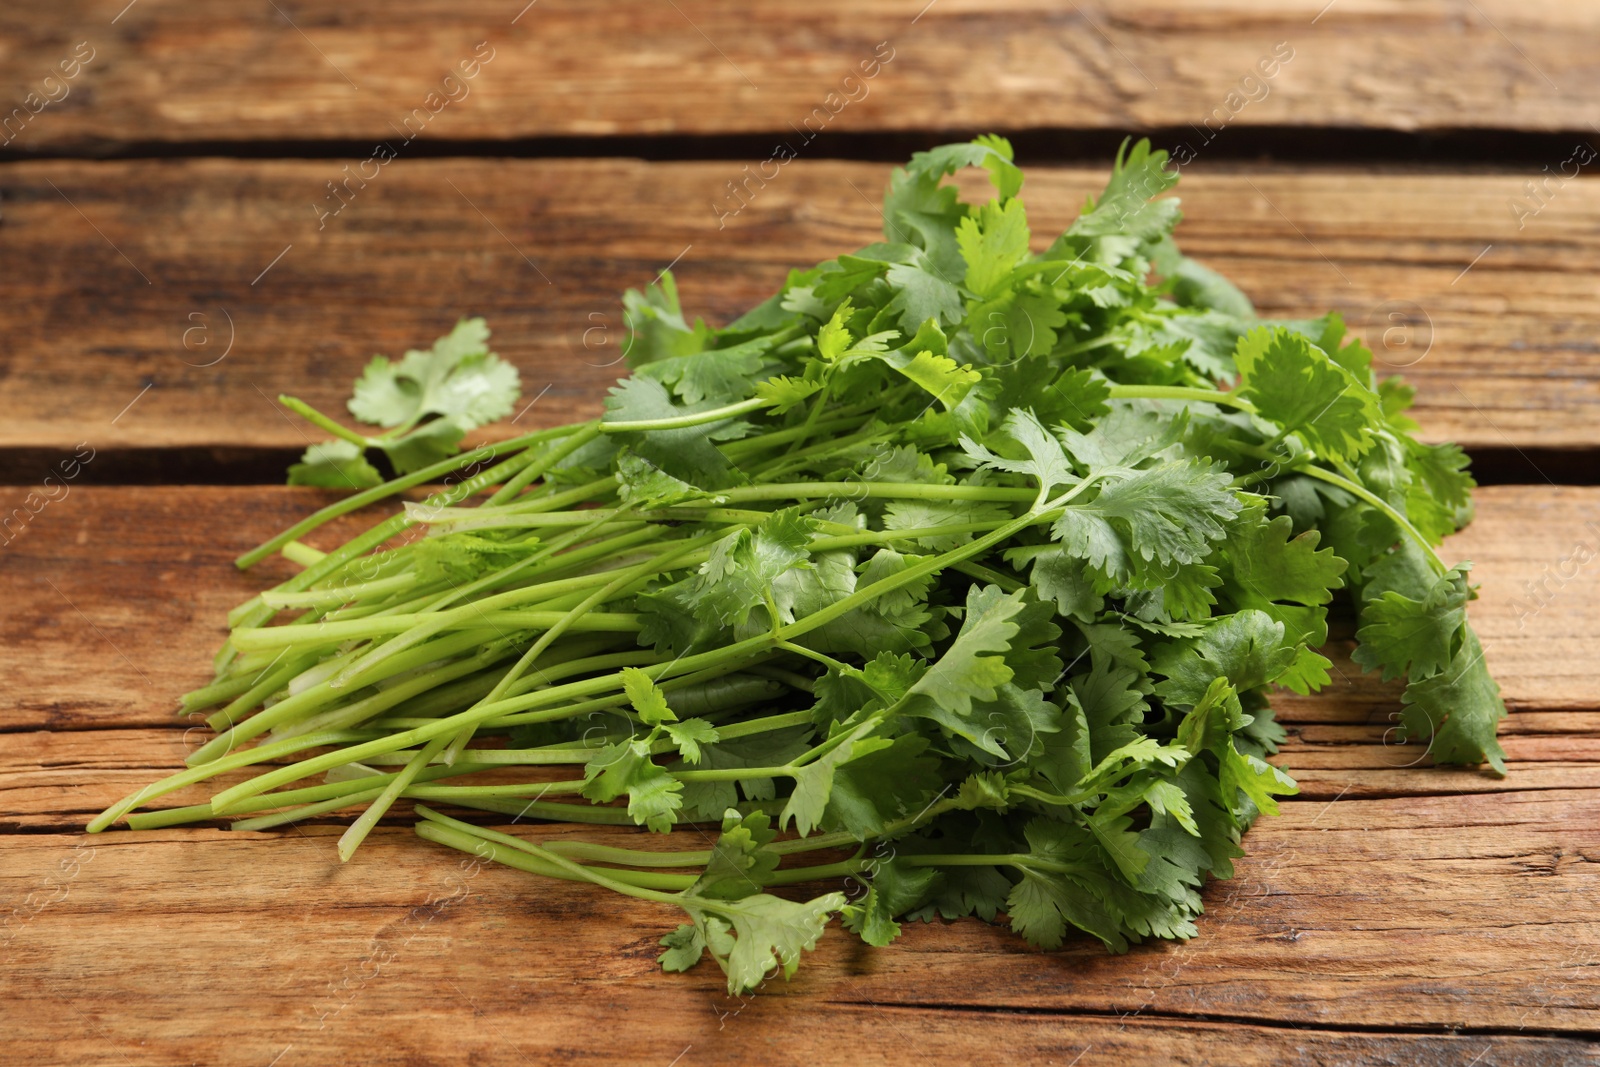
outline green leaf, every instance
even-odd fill
[[[771,344],[763,338],[722,349],[708,349],[686,355],[666,357],[642,365],[637,373],[662,382],[687,404],[707,403],[714,407],[745,400],[768,364],[765,355]]]
[[[830,830],[843,830],[862,840],[881,834],[889,821],[923,811],[942,785],[938,770],[940,761],[925,755],[929,747],[927,739],[913,734],[897,737],[888,746],[874,747],[864,753],[857,749],[850,759],[835,766],[824,818],[824,826]]]
[[[701,746],[713,744],[719,740],[718,731],[706,719],[690,718],[680,722],[664,724],[664,731],[679,750],[684,760],[691,764],[700,764],[703,753]]]
[[[741,425],[729,420],[675,429],[615,433],[606,435],[630,446],[634,452],[671,476],[691,485],[714,489],[739,481],[726,458],[717,448],[715,442],[729,435],[742,437]],[[674,404],[661,382],[645,377],[625,378],[611,389],[605,401],[605,416],[608,422],[620,423],[680,417],[717,406],[713,404],[683,405]]]
[[[637,508],[654,508],[695,501],[704,501],[707,505],[722,503],[726,498],[709,494],[705,490],[676,478],[662,470],[648,459],[624,447],[617,455],[615,477],[619,486],[618,494],[625,505]]]
[[[1004,555],[1007,562],[1016,567],[1030,567],[1030,582],[1041,601],[1054,601],[1060,615],[1084,622],[1091,622],[1104,609],[1104,597],[1097,591],[1095,582],[1085,560],[1073,555],[1064,546],[1052,544],[1037,546],[1022,546],[1006,550]]]
[[[664,769],[650,760],[650,743],[642,740],[631,740],[606,746],[585,766],[585,783],[582,789],[583,796],[597,803],[609,802],[624,795],[628,796],[628,812],[635,822],[657,832],[665,833],[670,830],[682,805],[683,784],[674,778]]]
[[[744,816],[734,808],[723,814],[721,831],[713,846],[710,860],[701,875],[687,892],[692,896],[724,900],[742,899],[761,892],[782,858],[770,846],[776,835],[766,812],[756,811]]]
[[[993,201],[983,204],[975,215],[962,218],[956,230],[956,240],[966,265],[965,286],[981,298],[990,297],[1007,281],[1011,273],[1027,255],[1030,236],[1025,210],[1020,200],[1010,199],[1002,203]]]
[[[652,726],[676,721],[677,717],[669,707],[664,693],[645,671],[632,667],[623,667],[620,673],[624,686],[624,691],[634,709],[645,724]]]
[[[808,750],[812,729],[806,725],[737,739],[706,743],[701,749],[698,769],[727,770],[781,766],[789,763]],[[687,782],[683,789],[683,819],[694,821],[705,821],[720,818],[723,812],[737,803],[741,791],[746,799],[753,801],[772,800],[776,795],[776,783],[769,777],[742,777],[736,786],[733,781]]]
[[[981,375],[969,365],[959,365],[950,358],[927,351],[920,351],[909,357],[901,353],[884,353],[883,360],[935,398],[948,410],[954,409],[966,396],[974,384],[981,380]]]
[[[868,869],[871,881],[867,894],[860,902],[847,905],[843,912],[843,924],[861,937],[863,941],[876,947],[886,947],[901,934],[901,926],[894,918],[923,904],[940,875],[935,868],[909,866],[892,858],[885,862],[874,862]]]
[[[1006,458],[993,452],[963,435],[961,445],[964,452],[980,469],[993,469],[1026,475],[1038,485],[1042,501],[1054,487],[1075,484],[1079,481],[1061,445],[1040,423],[1031,410],[1021,409],[1010,412],[1002,426],[1003,433],[1027,458]]]
[[[886,308],[896,315],[903,331],[913,332],[926,320],[952,323],[960,320],[964,310],[964,301],[958,286],[924,256],[920,256],[915,263],[890,265],[886,276],[893,295]]]
[[[1027,824],[1025,831],[1029,846],[1027,858],[1014,865],[1022,876],[1006,901],[1012,927],[1032,944],[1047,949],[1060,948],[1069,925],[1097,937],[1113,952],[1126,952],[1129,943],[1114,912],[1078,879],[1089,874],[1089,843],[1081,838],[1082,831],[1061,823],[1036,818]],[[1075,879],[1073,868],[1083,868]]]
[[[1382,669],[1384,681],[1408,674],[1414,680],[1428,678],[1445,669],[1455,657],[1464,638],[1467,602],[1471,594],[1465,580],[1469,564],[1461,564],[1439,577],[1420,601],[1390,589],[1367,601],[1361,612],[1362,625],[1356,634],[1358,645],[1351,658],[1366,670]]]
[[[727,975],[728,994],[736,995],[758,989],[775,967],[788,979],[797,969],[802,951],[813,950],[831,916],[845,907],[845,896],[835,891],[806,902],[796,902],[762,893],[728,901],[684,895],[680,903],[695,921],[700,944],[711,953]],[[684,963],[696,939],[675,931],[668,955],[674,965]]]
[[[791,510],[773,513],[755,532],[742,528],[713,544],[709,557],[690,582],[685,597],[689,608],[728,627],[746,622],[753,607],[770,602],[773,583],[792,568],[809,566],[809,544],[816,521]]]
[[[360,448],[351,442],[337,440],[309,446],[300,462],[289,467],[288,485],[341,489],[358,489],[382,484],[384,479],[364,457]]]
[[[1263,327],[1253,330],[1240,341],[1234,357],[1240,374],[1239,394],[1252,402],[1260,413],[1287,431],[1298,432],[1321,457],[1335,461],[1351,461],[1372,446],[1374,430],[1383,420],[1376,394],[1300,335],[1281,328],[1272,330]]]
[[[1411,682],[1403,693],[1402,727],[1405,739],[1427,739],[1430,752],[1435,762],[1473,764],[1487,761],[1498,775],[1506,774],[1505,755],[1495,736],[1499,721],[1507,715],[1498,687],[1484,665],[1482,648],[1469,626],[1465,628],[1461,644],[1450,663],[1436,675]]]
[[[1250,609],[1212,620],[1200,637],[1158,647],[1152,662],[1152,670],[1166,678],[1155,686],[1155,694],[1170,703],[1182,706],[1198,703],[1216,678],[1225,678],[1238,692],[1256,688],[1276,679],[1295,661],[1295,649],[1283,645],[1283,625],[1261,611]]]
[[[794,789],[780,816],[779,825],[786,828],[793,822],[799,835],[806,836],[823,823],[835,785],[835,777],[840,768],[851,761],[889,747],[895,743],[889,738],[867,736],[875,724],[868,722],[857,728],[849,738],[796,772]]]
[[[1002,505],[981,501],[894,500],[885,509],[881,525],[888,531],[931,530],[936,527],[1005,522],[1015,516]],[[914,537],[915,544],[937,551],[945,551],[971,541],[976,535],[970,531],[958,532],[930,532]]]
[[[974,717],[973,702],[992,702],[998,698],[998,688],[1011,680],[1015,672],[1004,659],[1020,629],[1017,618],[1025,608],[1021,593],[1005,594],[996,586],[974,586],[969,590],[962,628],[948,650],[911,686],[906,699],[904,713],[930,720],[970,742],[982,745],[985,724]]]
[[[699,321],[693,328],[687,325],[681,313],[674,277],[669,270],[664,270],[658,283],[653,283],[641,291],[629,289],[623,296],[624,318],[630,334],[624,352],[630,366],[639,367],[655,361],[700,352],[706,345],[709,333]]]
[[[489,330],[483,318],[461,319],[450,333],[438,339],[429,351],[411,350],[396,364],[381,356],[375,356],[357,383],[348,410],[362,421],[390,428],[415,422],[428,415],[443,416],[464,432],[509,415],[519,394],[518,372],[487,349]]]
[[[1068,232],[1071,236],[1092,237],[1125,235],[1144,240],[1155,240],[1170,234],[1180,217],[1177,200],[1154,200],[1178,182],[1178,172],[1166,169],[1168,154],[1163,150],[1152,150],[1148,140],[1142,139],[1129,148],[1128,141],[1120,148],[1107,186],[1096,202],[1073,223]]]
[[[771,413],[779,415],[784,414],[817,393],[822,387],[822,383],[808,379],[783,376],[776,376],[757,383],[754,394],[771,404]]]
[[[455,454],[466,430],[458,421],[448,418],[438,418],[425,423],[397,438],[375,438],[370,442],[385,453],[397,473],[404,474],[426,467]]]
[[[1172,462],[1108,483],[1091,502],[1070,504],[1052,527],[1052,535],[1072,552],[1115,580],[1168,578],[1163,571],[1175,564],[1201,563],[1227,531],[1225,525],[1242,507],[1231,491],[1231,478],[1222,467],[1194,459]]]

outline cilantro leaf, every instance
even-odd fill
[[[956,240],[966,265],[965,286],[983,299],[993,295],[1027,254],[1030,235],[1024,208],[1020,200],[1010,199],[1002,203],[993,201],[983,204],[976,214],[961,219],[956,231]]]
[[[605,746],[585,767],[585,783],[582,789],[582,796],[597,803],[609,802],[625,795],[628,799],[628,812],[635,822],[657,832],[665,833],[670,830],[682,805],[683,784],[651,760],[650,743],[644,740],[631,740]]]
[[[409,350],[397,364],[376,355],[357,382],[348,410],[359,419],[388,428],[413,425],[428,415],[443,416],[465,431],[510,415],[519,393],[517,372],[487,349],[489,330],[482,318],[462,319],[450,333],[438,339],[429,351]]]
[[[1234,356],[1240,375],[1239,393],[1252,402],[1260,413],[1287,431],[1298,432],[1319,455],[1335,461],[1351,461],[1372,446],[1372,427],[1382,421],[1377,395],[1303,336],[1284,329],[1257,328],[1240,340]]]
[[[774,581],[795,567],[809,567],[809,544],[816,521],[792,511],[773,513],[754,533],[743,527],[714,544],[709,558],[690,582],[684,598],[689,608],[728,627],[746,622],[753,607],[771,602]]]
[[[1440,763],[1478,763],[1486,760],[1497,774],[1506,774],[1505,755],[1495,736],[1498,723],[1507,714],[1497,686],[1484,666],[1482,646],[1469,628],[1450,663],[1434,675],[1410,682],[1402,696],[1401,725],[1405,739],[1421,738],[1428,742],[1430,755]]]
[[[353,443],[341,439],[309,446],[300,462],[289,467],[288,484],[292,485],[339,489],[358,489],[382,484],[384,478],[364,457],[361,449]]]
[[[887,946],[901,934],[901,926],[894,918],[923,905],[939,876],[939,871],[930,867],[912,867],[892,858],[885,862],[875,864],[870,868],[871,880],[869,890],[860,902],[847,905],[843,911],[843,925],[861,937],[865,943],[878,947]]]
[[[1175,564],[1200,563],[1212,550],[1212,543],[1226,535],[1226,524],[1242,507],[1230,490],[1231,478],[1219,467],[1193,458],[1156,467],[1107,483],[1091,502],[1069,504],[1052,527],[1052,535],[1070,551],[1115,581],[1135,580],[1149,585],[1169,577],[1160,571]]]
[[[1026,475],[1038,485],[1041,503],[1054,487],[1075,484],[1078,480],[1061,445],[1040,423],[1031,410],[1021,409],[1010,412],[1001,429],[1026,455],[1027,459],[1007,459],[964,436],[960,439],[964,452],[980,469],[989,468]]]
[[[1415,679],[1429,678],[1447,667],[1455,657],[1463,638],[1467,602],[1470,596],[1465,575],[1470,564],[1461,564],[1437,579],[1420,601],[1390,589],[1367,602],[1362,609],[1362,626],[1356,633],[1358,644],[1352,658],[1367,671],[1381,669],[1385,681],[1408,674]]]

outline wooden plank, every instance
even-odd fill
[[[912,924],[890,950],[869,951],[832,930],[792,983],[773,982],[754,998],[729,1000],[713,967],[671,977],[656,973],[655,941],[678,920],[658,907],[489,865],[475,871],[399,828],[378,830],[354,863],[337,863],[331,826],[268,835],[200,830],[80,835],[0,835],[0,898],[13,904],[2,989],[35,1023],[40,1044],[71,1028],[89,1048],[111,1040],[125,1055],[178,1058],[175,1043],[198,1041],[194,1018],[226,1017],[228,1040],[262,1064],[289,1045],[315,1063],[317,1048],[362,1043],[381,1021],[397,1058],[470,1020],[543,1062],[570,1042],[631,1058],[632,1042],[660,1040],[667,1060],[692,1043],[716,1063],[780,1039],[806,1043],[809,1024],[841,1008],[871,1010],[878,1034],[921,1026],[922,1008],[1051,1012],[1056,1023],[1023,1030],[1078,1043],[1059,1062],[1111,1031],[1202,1019],[1309,1030],[1304,1062],[1326,1062],[1328,1030],[1476,1031],[1477,1043],[1437,1062],[1465,1063],[1486,1044],[1516,1050],[1516,1034],[1592,1036],[1600,1027],[1600,986],[1592,979],[1600,928],[1593,909],[1600,792],[1592,789],[1495,796],[1294,802],[1253,830],[1236,879],[1210,886],[1200,936],[1185,944],[1146,944],[1119,958],[1083,940],[1045,954],[984,923]],[[637,833],[584,829],[584,838],[623,844]],[[569,832],[541,826],[517,830],[540,839]]]
[[[209,680],[209,656],[225,635],[226,610],[293,572],[289,564],[274,558],[248,574],[235,571],[231,559],[337,495],[284,487],[78,487],[40,511],[0,552],[0,674],[11,683],[0,690],[0,729],[21,730],[172,725],[177,695]],[[1478,519],[1444,546],[1447,557],[1473,560],[1482,595],[1471,609],[1489,664],[1511,706],[1525,713],[1515,728],[1528,734],[1526,760],[1556,758],[1568,735],[1593,732],[1580,713],[1597,707],[1591,667],[1600,657],[1600,489],[1504,486],[1478,490]],[[1355,729],[1355,739],[1378,747],[1362,766],[1378,769],[1411,761],[1414,752],[1383,752],[1382,740],[1398,707],[1398,688],[1361,673],[1348,659],[1348,643],[1334,643],[1334,684],[1314,698],[1282,694],[1276,703],[1283,721],[1313,728],[1307,742],[1314,750],[1327,741],[1327,729]],[[318,532],[308,540],[329,547],[391,512],[379,507]],[[1528,582],[1546,591],[1529,596]]]
[[[580,135],[764,132],[802,128],[856,131],[1026,126],[1108,129],[1200,126],[1293,125],[1405,129],[1506,127],[1535,130],[1586,130],[1600,79],[1587,49],[1600,17],[1585,5],[1484,0],[1466,7],[1440,0],[1419,3],[1217,0],[1200,5],[1154,0],[1125,4],[955,0],[831,0],[770,13],[754,26],[743,9],[704,0],[668,4],[545,0],[532,10],[509,0],[362,2],[338,7],[295,1],[242,10],[224,0],[125,7],[123,0],[72,0],[4,19],[0,68],[12,105],[37,111],[11,131],[21,147],[52,148],[132,141],[390,139],[416,107],[431,109],[413,129],[432,140]],[[88,58],[66,82],[44,83],[57,62]],[[452,86],[442,79],[477,55],[490,59]],[[862,80],[860,63],[882,61]]]
[[[626,161],[408,161],[383,172],[320,230],[312,206],[341,171],[333,163],[207,161],[18,164],[0,171],[7,237],[0,254],[11,297],[0,310],[9,345],[0,357],[0,447],[35,449],[259,446],[301,448],[317,435],[285,417],[271,399],[286,391],[338,412],[370,354],[425,345],[463,314],[487,315],[500,352],[521,367],[528,407],[517,428],[592,416],[621,367],[620,290],[645,284],[673,263],[688,310],[722,323],[771,293],[790,269],[858,247],[881,235],[877,200],[887,166],[796,161],[721,229],[712,205],[741,170],[733,163],[649,164]],[[1377,348],[1382,370],[1401,372],[1417,386],[1425,435],[1494,447],[1586,447],[1600,409],[1600,358],[1590,340],[1600,328],[1590,281],[1600,263],[1600,184],[1574,182],[1520,233],[1506,204],[1520,184],[1515,177],[1262,172],[1192,175],[1181,185],[1187,218],[1180,232],[1189,251],[1237,278],[1267,315],[1308,316],[1336,307]],[[1066,226],[1104,174],[1080,169],[1033,168],[1026,194],[1040,243]]]

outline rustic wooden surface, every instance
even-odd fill
[[[527,407],[516,429],[592,416],[621,365],[620,289],[645,285],[673,263],[686,309],[720,324],[767,296],[791,269],[882,238],[879,206],[887,165],[797,160],[726,221],[712,209],[742,169],[733,163],[651,164],[619,160],[534,161],[408,160],[386,169],[320,229],[312,205],[341,170],[335,162],[183,161],[17,163],[0,171],[0,275],[9,279],[0,324],[9,340],[0,357],[0,447],[274,446],[303,448],[316,432],[286,417],[270,399],[287,390],[336,413],[370,354],[426,345],[465,312],[486,315],[501,353],[523,368]],[[1402,374],[1419,388],[1418,415],[1428,437],[1487,447],[1573,448],[1591,442],[1600,412],[1600,312],[1594,279],[1600,268],[1600,184],[1572,182],[1520,231],[1507,205],[1523,184],[1516,176],[1261,171],[1192,173],[1179,185],[1186,219],[1178,233],[1187,251],[1231,275],[1268,315],[1307,316],[1337,308],[1377,352],[1380,369]],[[1039,244],[1048,243],[1105,182],[1102,169],[1030,167],[1024,195]]]
[[[1261,91],[1247,84],[1230,111],[1230,127],[1281,124],[1402,129],[1501,127],[1544,130],[1588,130],[1600,79],[1590,48],[1600,15],[1592,6],[1548,0],[1425,0],[1421,2],[1213,0],[1205,4],[948,0],[832,0],[761,11],[713,0],[609,0],[481,0],[330,4],[289,0],[240,8],[226,0],[135,0],[68,0],[40,9],[19,5],[0,15],[0,84],[30,87],[84,40],[95,50],[67,99],[39,114],[17,142],[34,150],[127,141],[383,139],[482,41],[495,50],[462,99],[443,108],[423,128],[427,139],[788,131],[825,103],[830,90],[858,96],[828,121],[829,131],[921,130],[971,126],[1103,128],[1180,127],[1203,122],[1280,43],[1294,56]],[[882,41],[893,57],[862,90],[843,82]]]
[[[1600,192],[1586,176],[1528,191],[1596,129],[1598,7],[1547,0],[1090,1],[846,0],[755,8],[706,0],[408,0],[398,3],[64,0],[0,9],[0,530],[0,1062],[31,1065],[612,1064],[1023,1063],[1482,1067],[1600,1062],[1600,489],[1552,483],[1597,477]],[[462,314],[485,314],[526,387],[517,429],[593,415],[620,366],[619,293],[674,265],[688,311],[723,322],[768,293],[788,269],[876,239],[887,157],[986,128],[1021,135],[1035,235],[1057,232],[1104,179],[1084,148],[1145,130],[1186,162],[1184,248],[1233,277],[1272,316],[1341,310],[1389,368],[1417,384],[1424,435],[1519,460],[1520,484],[1482,488],[1477,521],[1446,545],[1482,586],[1471,612],[1512,714],[1501,730],[1511,774],[1429,767],[1391,737],[1398,691],[1357,670],[1336,632],[1330,690],[1276,701],[1301,794],[1251,831],[1235,880],[1210,886],[1199,938],[1110,956],[1082,941],[1046,954],[979,922],[911,926],[893,949],[869,952],[835,929],[793,981],[729,999],[714,967],[663,977],[653,961],[672,914],[502,868],[461,869],[459,855],[415,839],[402,803],[349,866],[334,855],[339,817],[267,835],[198,828],[85,836],[78,828],[107,802],[177,765],[205,734],[172,714],[177,694],[202,681],[226,611],[288,566],[238,574],[231,557],[328,498],[310,490],[183,483],[278,478],[279,457],[306,440],[270,401],[284,390],[336,411],[369,355],[425,344]],[[726,191],[782,137],[801,152],[736,215]],[[19,527],[17,513],[51,466],[88,448],[87,473]],[[326,183],[345,179],[382,139],[398,152],[332,217]],[[493,52],[461,98],[428,98],[481,41]],[[89,57],[57,102],[45,75],[75,54]],[[1243,81],[1282,42],[1294,55],[1264,84]],[[860,86],[843,81],[882,42],[880,69]],[[100,487],[130,469],[157,485]]]
[[[104,804],[177,765],[198,737],[172,715],[173,695],[200,681],[224,611],[268,576],[233,572],[230,556],[325,497],[283,488],[83,487],[48,508],[0,554],[0,671],[8,680],[0,745],[0,918],[0,991],[30,1024],[14,1054],[23,1063],[326,1063],[344,1049],[381,1047],[369,1062],[671,1062],[901,1062],[908,1041],[968,1060],[1112,1064],[1140,1056],[1172,1063],[1592,1063],[1600,1027],[1600,874],[1600,733],[1588,673],[1600,652],[1600,568],[1581,567],[1534,613],[1517,610],[1524,583],[1558,572],[1577,545],[1600,545],[1600,489],[1499,487],[1481,489],[1478,522],[1447,544],[1447,556],[1472,558],[1483,593],[1472,614],[1514,714],[1502,731],[1511,775],[1420,766],[1418,750],[1389,743],[1397,693],[1338,656],[1335,685],[1323,695],[1277,702],[1291,736],[1280,759],[1302,782],[1303,794],[1253,830],[1236,880],[1210,886],[1201,937],[1185,945],[1146,945],[1119,959],[1085,943],[1042,954],[979,922],[912,927],[893,949],[869,953],[834,931],[795,981],[738,1001],[726,996],[714,969],[666,978],[655,973],[654,942],[675,920],[655,908],[504,870],[459,871],[452,856],[414,839],[398,813],[348,867],[333,855],[334,822],[266,835],[196,828],[83,837],[76,829]],[[588,829],[589,839],[621,840],[633,831]],[[204,1036],[218,1018],[230,1036],[223,1046]]]

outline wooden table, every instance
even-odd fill
[[[404,2],[64,0],[0,11],[0,84],[12,113],[0,135],[0,475],[0,959],[0,1061],[30,1064],[818,1063],[1576,1064],[1600,1062],[1600,507],[1595,425],[1600,416],[1600,184],[1554,178],[1594,130],[1600,7],[1533,0],[1081,3],[855,0],[760,9],[698,0]],[[1465,442],[1486,479],[1475,524],[1446,545],[1483,586],[1472,613],[1508,702],[1508,777],[1419,766],[1416,751],[1387,743],[1398,692],[1360,674],[1336,641],[1337,683],[1320,697],[1279,701],[1302,794],[1250,833],[1236,879],[1210,886],[1199,938],[1111,957],[1084,942],[1046,954],[979,922],[911,927],[891,950],[865,951],[834,931],[794,981],[736,1001],[709,965],[681,977],[658,974],[655,942],[677,919],[645,906],[495,868],[465,873],[393,816],[350,866],[335,860],[336,822],[262,835],[206,829],[80,834],[91,812],[179,763],[196,738],[172,713],[175,695],[202,682],[227,609],[271,575],[235,573],[229,559],[324,499],[275,484],[303,436],[268,399],[287,389],[334,410],[367,357],[428,341],[462,313],[485,314],[525,382],[524,428],[591,416],[618,368],[619,294],[673,264],[688,308],[722,322],[771,290],[788,269],[873,240],[887,163],[954,130],[1015,133],[1036,233],[1065,226],[1128,129],[1192,153],[1182,185],[1185,248],[1233,276],[1270,315],[1342,310],[1386,362],[1416,384],[1425,436]],[[826,127],[734,214],[726,190],[777,143]],[[47,473],[92,454],[34,515]],[[1290,49],[1269,81],[1257,63]]]

